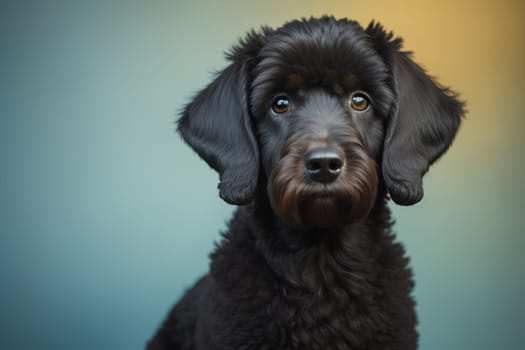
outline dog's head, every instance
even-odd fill
[[[401,41],[373,22],[364,30],[357,22],[324,17],[319,19],[293,21],[276,30],[264,28],[259,32],[252,32],[227,55],[232,63],[188,105],[179,121],[179,130],[184,139],[220,176],[219,190],[222,198],[231,204],[247,204],[253,199],[262,178],[267,184],[266,191],[275,212],[289,225],[297,228],[324,227],[356,221],[366,216],[376,200],[378,186],[383,185],[397,204],[410,205],[420,201],[423,195],[422,178],[432,163],[448,148],[457,131],[464,108],[451,91],[438,85],[401,50]]]

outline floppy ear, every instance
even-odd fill
[[[248,103],[249,73],[251,65],[250,60],[255,56],[262,44],[263,35],[252,32],[232,50],[226,57],[234,62],[217,75],[215,80],[197,95],[192,102],[188,104],[178,122],[178,130],[187,144],[191,146],[220,176],[219,189],[221,198],[232,204],[246,204],[253,198],[257,182],[259,167],[258,145],[254,136]]]
[[[391,70],[392,78],[391,84],[396,98],[388,119],[383,153],[382,166],[383,177],[391,198],[398,204],[409,205],[419,202],[423,196],[422,178],[431,164],[439,158],[448,148],[455,136],[463,113],[463,104],[452,91],[437,84],[427,75],[423,69],[411,60],[409,53],[400,51],[402,40],[394,37],[392,32],[387,33],[379,24],[371,22],[366,30],[369,35],[376,50],[383,58]]]

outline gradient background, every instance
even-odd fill
[[[128,1],[22,1],[0,2],[0,349],[140,349],[180,294],[207,269],[208,255],[233,208],[220,201],[216,191],[217,176],[173,133],[177,110],[211,79],[210,72],[226,66],[222,53],[249,29],[265,24],[277,26],[295,17],[326,14],[356,19],[365,25],[373,18],[405,38],[405,48],[415,51],[415,59],[442,83],[454,87],[468,103],[468,115],[451,150],[425,177],[426,196],[420,204],[409,208],[393,206],[399,238],[406,245],[416,277],[421,349],[525,350],[525,286],[524,163],[525,39],[524,2],[516,1],[403,1],[194,1],[190,2]]]

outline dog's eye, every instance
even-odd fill
[[[360,93],[356,93],[351,97],[350,104],[351,108],[357,111],[363,111],[367,109],[369,105],[369,103],[368,99],[365,95]]]
[[[272,105],[272,109],[275,113],[280,114],[285,113],[289,110],[290,106],[290,102],[288,97],[284,95],[280,95],[273,100]]]

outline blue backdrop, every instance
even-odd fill
[[[398,221],[396,228],[410,255],[415,274],[422,349],[525,350],[525,261],[523,131],[525,78],[523,4],[517,1],[500,1],[491,6],[473,2],[442,1],[431,3],[404,1],[351,1],[329,2],[267,0],[263,2],[236,1],[194,2],[126,1],[17,1],[0,3],[0,349],[140,349],[180,294],[207,270],[208,256],[233,208],[220,201],[216,189],[217,177],[174,133],[177,110],[211,79],[211,72],[224,67],[223,51],[248,29],[264,24],[279,25],[291,18],[328,13],[357,19],[365,24],[374,17],[406,39],[406,46],[440,82],[452,85],[468,102],[469,114],[452,149],[425,177],[426,197],[422,203],[410,208],[393,208]]]

